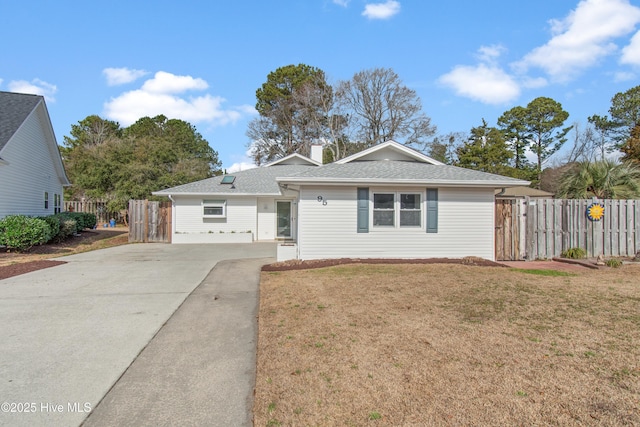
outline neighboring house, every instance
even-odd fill
[[[0,218],[14,214],[22,214],[32,216],[47,216],[63,210],[63,187],[69,185],[43,96],[4,92],[0,92]]]
[[[554,194],[549,192],[529,187],[509,187],[496,190],[496,195],[495,193],[497,199],[525,199],[526,197],[533,198],[553,198]]]
[[[494,260],[494,192],[498,188],[529,185],[526,181],[445,165],[394,141],[389,141],[333,163],[321,165],[321,146],[312,147],[311,159],[294,154],[265,166],[159,191],[153,194],[171,197],[173,204],[173,243],[267,240],[280,240],[278,258],[318,259],[329,258],[417,258],[440,257],[460,258],[471,255]]]

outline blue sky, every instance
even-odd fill
[[[392,68],[407,86],[416,90],[438,133],[466,132],[486,119],[491,126],[504,111],[543,95],[555,99],[571,114],[567,124],[578,122],[584,127],[590,114],[606,114],[613,95],[640,84],[640,2],[627,0],[543,0],[527,2],[460,0],[450,2],[422,0],[337,0],[135,1],[86,2],[61,0],[0,0],[0,40],[4,40],[0,57],[0,90],[44,94],[59,144],[75,123],[94,113],[127,126],[141,117],[162,114],[191,122],[217,152],[225,168],[248,167],[246,125],[255,115],[255,92],[266,80],[267,74],[284,65],[304,63],[324,70],[331,84],[351,78],[356,72],[377,67]]]

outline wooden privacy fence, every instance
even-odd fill
[[[98,225],[108,223],[111,218],[114,217],[108,210],[106,201],[93,200],[91,201],[64,201],[64,210],[66,211],[91,213],[96,215]]]
[[[589,200],[551,199],[530,199],[526,200],[496,200],[496,260],[523,260],[548,259],[559,256],[569,248],[582,248],[589,257],[606,256],[635,256],[640,249],[640,200]],[[587,216],[587,209],[594,202],[604,205],[604,216],[598,221],[592,221]]]
[[[163,202],[144,200],[129,200],[129,242],[158,242],[171,243],[171,221],[172,217],[171,210],[171,202]]]

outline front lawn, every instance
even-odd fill
[[[503,268],[454,265],[347,265],[311,270],[262,273],[257,374],[254,414],[255,426],[296,425],[563,425],[640,425],[640,267],[629,266],[565,276],[548,276]]]

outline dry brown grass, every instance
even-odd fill
[[[96,250],[126,244],[128,244],[128,229],[120,227],[121,228],[112,228],[89,230],[85,230],[77,237],[72,237],[59,243],[54,243],[36,246],[25,252],[8,252],[4,249],[0,249],[0,267],[8,266],[42,260],[54,257],[58,257]]]
[[[569,276],[544,276],[502,268],[453,265],[347,265],[314,270],[262,273],[256,394],[254,404],[254,425],[312,426],[351,425],[433,426],[640,425],[640,267],[630,266]]]

